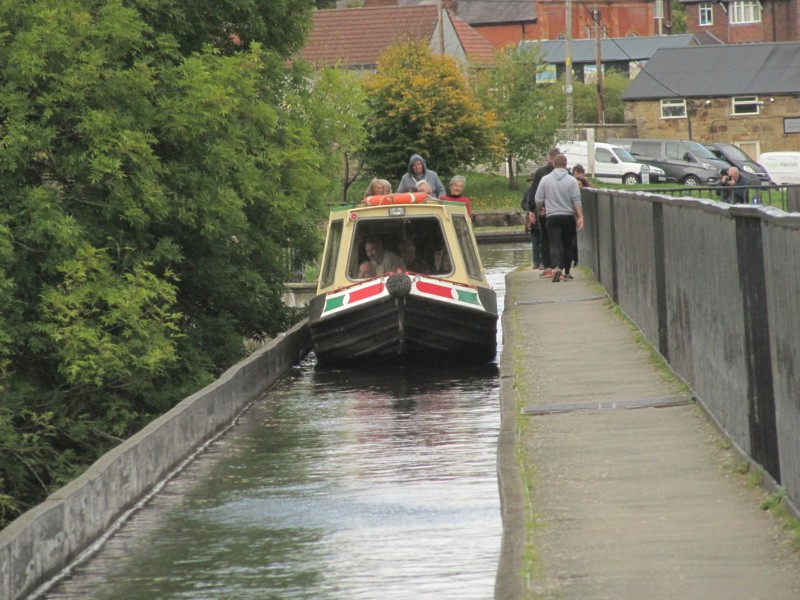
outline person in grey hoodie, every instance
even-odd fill
[[[419,154],[412,154],[409,160],[408,173],[404,174],[396,191],[398,193],[408,192],[412,188],[416,188],[418,183],[424,180],[428,182],[433,190],[431,194],[435,199],[447,193],[436,172],[428,169],[425,159]]]
[[[578,230],[583,229],[583,215],[580,190],[577,181],[567,170],[567,157],[561,153],[553,158],[554,171],[542,178],[535,195],[535,203],[538,209],[544,207],[547,218],[547,228],[550,244],[551,260],[555,268],[552,279],[553,282],[573,280],[570,270],[573,261],[572,252],[572,244]]]

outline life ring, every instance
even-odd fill
[[[414,193],[397,193],[385,195],[377,195],[369,196],[363,199],[363,203],[372,206],[399,204],[405,204],[424,203],[429,197],[427,193],[421,192]]]

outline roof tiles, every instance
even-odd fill
[[[318,66],[334,66],[340,63],[353,67],[371,68],[377,64],[378,57],[392,44],[402,39],[420,39],[428,41],[433,37],[438,21],[438,9],[436,5],[421,5],[410,7],[384,7],[335,10],[320,10],[315,12],[313,28],[307,43],[301,52],[301,57]]]

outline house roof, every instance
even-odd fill
[[[537,18],[536,1],[532,0],[457,0],[448,10],[471,25],[494,25],[524,22],[535,22]],[[437,0],[398,0],[398,6],[412,6],[427,3],[437,4]]]
[[[537,19],[536,2],[513,0],[509,1],[497,0],[462,0],[455,3],[455,11],[457,16],[471,25],[498,24],[504,23],[533,22]]]
[[[353,67],[371,68],[375,66],[380,55],[392,44],[403,39],[420,39],[429,40],[433,37],[438,21],[438,9],[436,5],[420,5],[405,7],[386,7],[319,10],[314,13],[312,30],[306,44],[300,53],[301,57],[318,66],[334,66],[340,63]]]
[[[647,60],[660,48],[695,46],[700,42],[695,34],[679,34],[681,35],[608,38],[601,39],[600,55],[603,62],[641,60]],[[566,56],[566,41],[562,40],[544,41],[540,42],[524,40],[519,45],[520,49],[540,44],[545,62],[553,64],[564,64]],[[571,57],[573,63],[594,63],[596,43],[593,39],[572,40]]]
[[[471,63],[475,65],[484,66],[495,64],[495,55],[496,49],[485,37],[460,18],[454,17],[452,22],[457,35]]]
[[[665,48],[657,51],[622,95],[622,100],[655,99],[674,97],[688,98],[693,97],[781,94],[795,94],[800,92],[800,42],[784,42],[782,43],[734,44],[680,48]]]

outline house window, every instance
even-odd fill
[[[761,9],[758,0],[738,0],[730,3],[729,10],[729,20],[730,24],[756,23],[761,21]]]
[[[732,98],[732,114],[737,115],[755,115],[760,114],[760,108],[762,103],[758,101],[758,96],[743,96],[741,97],[736,97]]]
[[[700,26],[709,26],[713,25],[713,13],[712,4],[709,2],[701,2],[699,5],[699,19],[698,21]]]
[[[661,100],[661,118],[667,119],[670,118],[686,118],[686,104],[685,100],[676,100],[672,99],[670,100]]]

